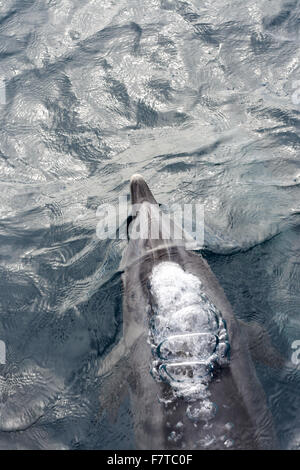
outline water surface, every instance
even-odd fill
[[[99,240],[96,235],[97,207],[104,203],[117,204],[119,196],[127,195],[130,174],[142,172],[160,203],[196,202],[204,205],[206,226],[210,229],[207,237],[206,256],[227,294],[238,317],[247,321],[256,320],[269,331],[273,343],[287,360],[291,359],[293,341],[300,339],[300,259],[300,164],[299,160],[300,86],[299,48],[300,2],[275,0],[226,1],[130,0],[8,0],[0,3],[0,72],[6,93],[1,92],[0,159],[0,217],[1,257],[0,336],[7,348],[6,365],[0,365],[0,447],[15,449],[118,449],[134,447],[130,402],[123,402],[114,423],[99,406],[103,378],[97,373],[101,360],[119,339],[122,325],[120,277],[116,274],[126,240]],[[258,366],[258,373],[266,393],[282,448],[300,448],[299,375]]]

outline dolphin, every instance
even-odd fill
[[[103,376],[101,399],[103,409],[114,415],[124,397],[129,396],[131,405],[136,449],[277,449],[278,443],[265,394],[257,376],[254,361],[260,360],[267,365],[283,367],[283,360],[273,348],[265,330],[256,323],[245,323],[238,320],[223,290],[208,264],[198,251],[187,249],[188,236],[182,231],[181,239],[173,237],[174,230],[164,234],[160,207],[144,179],[141,175],[132,175],[130,183],[131,202],[134,210],[128,221],[128,244],[123,254],[120,269],[123,287],[123,334],[121,340],[102,363],[98,373]]]

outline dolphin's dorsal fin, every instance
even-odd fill
[[[263,326],[256,322],[245,322],[239,319],[238,321],[242,329],[245,331],[248,341],[249,350],[254,361],[273,368],[284,368],[288,362],[281,355],[274,347],[271,342],[270,337],[268,333]]]

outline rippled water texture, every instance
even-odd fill
[[[99,448],[130,448],[134,446],[130,405],[126,400],[112,423],[99,405],[102,377],[97,374],[100,360],[120,338],[122,319],[119,277],[116,273],[125,241],[99,240],[96,236],[97,208],[102,202],[117,203],[119,195],[127,195],[129,178],[132,173],[142,173],[161,203],[194,202],[204,204],[207,233],[207,258],[225,290],[239,319],[259,321],[269,331],[273,342],[287,359],[291,358],[293,341],[300,339],[300,259],[300,196],[299,129],[300,103],[299,32],[300,2],[273,0],[223,1],[119,0],[6,0],[0,2],[0,73],[2,77],[0,143],[1,187],[1,252],[0,339],[5,341],[7,350],[6,365],[0,365],[0,448]],[[258,373],[266,392],[282,447],[288,448],[300,446],[299,374],[274,371],[258,365]]]

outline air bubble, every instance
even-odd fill
[[[181,382],[186,381],[192,381],[196,379],[206,377],[211,371],[211,364],[207,362],[201,361],[196,362],[170,363],[163,363],[159,368],[160,375],[162,379],[169,381],[177,381]]]
[[[150,338],[154,360],[152,376],[157,380],[163,380],[169,384],[173,395],[173,399],[181,397],[189,402],[200,401],[201,414],[204,420],[215,413],[215,406],[208,400],[209,394],[208,387],[216,367],[227,365],[229,360],[229,346],[226,325],[219,311],[209,299],[203,290],[202,284],[197,277],[183,270],[176,262],[161,262],[153,268],[150,278],[150,288],[152,312],[150,319]],[[155,375],[154,368],[157,372]]]
[[[196,333],[194,334],[188,334],[171,336],[160,343],[157,349],[157,354],[160,359],[165,360],[175,360],[179,358],[185,359],[190,357],[195,358],[199,358],[206,360],[214,353],[216,348],[218,339],[217,339],[216,335],[209,333]]]
[[[235,442],[231,439],[227,439],[224,443],[224,445],[228,448],[232,447],[234,443]]]
[[[196,404],[192,404],[187,407],[186,414],[189,419],[194,422],[205,421],[211,420],[211,419],[215,417],[217,410],[217,406],[209,400],[206,399]]]

